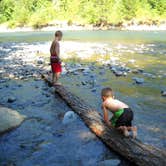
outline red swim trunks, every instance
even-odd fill
[[[52,72],[55,73],[59,73],[60,72],[61,73],[62,72],[62,68],[61,63],[51,63]]]

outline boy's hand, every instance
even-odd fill
[[[113,127],[111,123],[112,122],[107,122],[108,127],[112,128]]]

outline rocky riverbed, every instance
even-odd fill
[[[40,77],[40,72],[50,74],[49,57],[49,50],[50,42],[36,43],[1,43],[0,48],[0,103],[4,106],[16,110],[26,118],[20,127],[0,137],[0,165],[15,165],[19,166],[40,165],[101,165],[105,164],[118,165],[129,165],[129,164],[107,149],[96,136],[95,137],[78,117],[66,124],[63,119],[65,113],[72,110],[54,93],[52,88],[48,87]],[[74,93],[82,98],[88,103],[94,106],[97,110],[101,111],[100,104],[101,106],[100,91],[104,86],[111,86],[115,91],[116,97],[128,103],[133,109],[135,113],[135,119],[134,124],[137,124],[139,131],[139,139],[147,143],[152,144],[160,148],[166,148],[165,135],[165,96],[164,98],[166,77],[165,70],[161,67],[166,63],[163,61],[160,66],[151,68],[143,60],[153,63],[152,60],[159,60],[154,56],[149,60],[144,54],[160,55],[163,56],[166,52],[165,45],[145,44],[118,44],[82,43],[66,41],[61,43],[62,51],[61,53],[63,61],[63,71],[61,81],[67,87]],[[159,51],[155,48],[161,47]],[[135,53],[139,58],[135,58]]]

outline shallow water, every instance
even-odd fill
[[[97,30],[99,31],[63,31],[64,36],[63,40],[89,42],[101,42],[99,41],[106,42],[111,42],[115,43],[119,42],[128,43],[126,42],[132,43],[130,42],[142,43],[146,42],[147,43],[162,42],[166,43],[165,37],[166,33],[166,31],[150,31],[152,32],[136,31],[103,31]],[[55,33],[51,31],[49,32],[45,32],[39,31],[37,32],[14,32],[16,33],[10,32],[4,33],[0,33],[0,42],[36,42],[49,41],[53,39],[54,34]]]
[[[88,129],[79,118],[74,122],[67,126],[62,125],[62,118],[65,112],[70,110],[58,96],[55,97],[50,88],[41,80],[35,78],[41,66],[37,66],[34,62],[36,56],[49,57],[49,48],[50,42],[46,42],[52,38],[53,32],[32,32],[24,33],[0,33],[0,75],[2,79],[8,79],[4,83],[0,83],[0,103],[8,107],[15,109],[29,117],[19,128],[5,135],[0,138],[0,165],[10,164],[11,163],[22,166],[27,165],[50,165],[54,163],[58,165],[66,165],[67,162],[70,165],[97,165],[101,160],[115,158],[120,158],[108,150]],[[94,31],[81,31],[74,32],[70,31],[66,31],[64,40],[61,44],[62,50],[61,54],[66,58],[73,54],[78,57],[90,57],[87,61],[78,59],[65,60],[69,65],[73,63],[82,64],[91,68],[88,74],[80,72],[64,75],[61,80],[71,91],[82,98],[88,103],[93,106],[99,111],[101,111],[101,107],[100,90],[106,86],[111,86],[114,90],[117,98],[129,104],[134,111],[135,115],[134,124],[138,125],[139,131],[138,138],[146,143],[151,144],[166,150],[166,134],[165,130],[166,104],[166,98],[161,95],[160,90],[166,90],[166,40],[165,38],[166,32],[148,32]],[[133,69],[143,69],[145,73],[153,74],[153,78],[142,74],[128,73],[126,77],[116,77],[111,71],[109,66],[103,66],[101,62],[106,62],[109,58],[119,64],[125,65]],[[13,72],[24,74],[29,70],[32,76],[25,78],[16,80],[11,76]],[[144,78],[145,82],[140,85],[134,84],[132,77]],[[14,96],[18,99],[12,104],[7,102],[8,96]],[[91,84],[82,85],[82,81],[91,81],[95,81],[93,88]],[[123,160],[121,165],[128,165]],[[22,58],[26,62],[21,62]],[[95,61],[100,58],[99,62]]]
[[[1,84],[0,95],[1,100],[1,104],[16,110],[28,117],[28,119],[18,128],[5,135],[0,137],[0,165],[5,166],[11,164],[19,166],[42,165],[87,165],[97,165],[97,163],[105,158],[105,154],[109,154],[108,156],[112,158],[117,158],[117,156],[106,149],[106,148],[96,136],[92,134],[89,130],[79,118],[73,122],[68,125],[63,125],[62,120],[64,113],[70,110],[62,100],[51,91],[48,87],[42,80],[36,81],[32,80],[26,81],[11,81],[13,80],[7,82],[8,86],[9,87],[5,88],[6,83]],[[7,103],[7,97],[13,95],[18,98],[13,104]]]

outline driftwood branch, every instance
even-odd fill
[[[59,94],[64,101],[71,107],[73,111],[77,113],[88,127],[89,127],[91,131],[97,135],[111,150],[113,150],[122,156],[135,164],[139,166],[166,166],[166,151],[158,149],[158,148],[145,144],[138,140],[139,139],[126,138],[115,129],[111,129],[104,123],[103,119],[99,113],[81,99],[69,91],[63,86],[55,86],[55,92]],[[50,81],[47,76],[42,75],[42,77],[50,86],[52,85]]]

